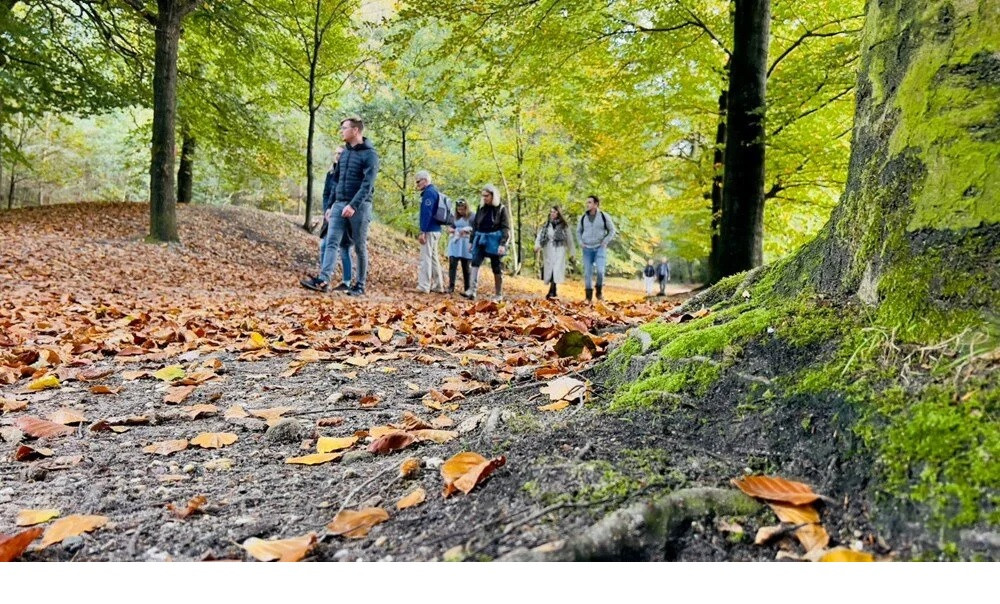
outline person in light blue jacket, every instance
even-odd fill
[[[466,199],[460,199],[456,202],[455,211],[455,221],[454,226],[448,226],[449,237],[447,251],[449,266],[448,272],[449,278],[448,293],[454,293],[457,267],[460,263],[462,269],[463,285],[462,291],[466,291],[469,287],[470,271],[470,261],[472,257],[471,236],[473,231],[472,224],[472,218]]]

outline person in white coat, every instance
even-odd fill
[[[541,255],[543,281],[549,284],[549,288],[546,298],[553,299],[557,297],[557,284],[564,283],[569,255],[575,253],[572,231],[558,206],[552,206],[548,220],[538,232],[534,248],[536,253]]]

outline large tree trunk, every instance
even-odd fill
[[[711,220],[711,243],[709,261],[709,282],[714,283],[724,276],[719,265],[720,241],[720,229],[722,212],[723,190],[723,178],[724,154],[726,142],[726,122],[728,90],[723,89],[718,99],[719,120],[717,126],[713,156],[713,175],[712,186],[710,195],[712,215]]]
[[[1000,89],[1000,40],[995,31],[1000,19],[1000,3],[990,0],[955,3],[945,0],[869,2],[849,172],[845,193],[819,237],[797,256],[787,274],[795,284],[811,279],[820,290],[840,294],[856,294],[863,302],[878,306],[878,320],[904,340],[930,342],[987,319],[1000,305]]]
[[[180,32],[181,13],[176,0],[158,0],[159,11],[155,32],[155,52],[153,86],[153,108],[152,157],[150,171],[150,239],[156,241],[178,241],[176,215],[174,167],[177,76],[177,63]]]
[[[196,150],[196,139],[191,133],[186,124],[182,129],[182,145],[177,180],[177,201],[182,204],[191,202],[193,190],[193,163]]]
[[[727,130],[722,207],[717,264],[721,276],[727,276],[761,265],[762,259],[765,154],[766,78],[770,14],[770,0],[735,0],[734,38],[730,69],[727,118],[726,123]]]

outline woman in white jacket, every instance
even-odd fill
[[[568,259],[569,255],[574,253],[574,242],[572,231],[558,206],[553,206],[550,211],[549,218],[545,225],[538,231],[534,247],[536,254],[541,254],[543,269],[542,273],[543,281],[550,284],[546,299],[553,299],[557,297],[557,284],[564,282]]]

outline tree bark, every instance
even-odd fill
[[[182,128],[182,145],[177,180],[177,202],[183,204],[192,202],[193,184],[193,163],[196,150],[196,139],[191,133],[186,123]]]
[[[174,154],[175,156],[175,133],[177,82],[177,62],[179,46],[181,14],[177,0],[159,0],[157,22],[155,28],[155,51],[153,85],[153,96],[152,155],[150,171],[150,241],[179,241],[176,219]]]
[[[722,212],[724,165],[726,138],[726,122],[728,90],[723,89],[719,96],[718,101],[719,118],[715,140],[715,148],[713,154],[713,168],[714,172],[710,197],[712,210],[711,227],[711,243],[709,261],[709,282],[714,283],[723,277],[719,264],[720,242],[719,232],[721,221]]]
[[[765,153],[766,76],[770,18],[770,0],[736,0],[734,16],[734,41],[731,59],[726,127],[727,139],[723,185],[722,213],[720,225],[718,263],[720,276],[726,276],[747,270],[762,263]]]
[[[313,171],[313,150],[315,131],[316,110],[312,107],[314,100],[314,89],[315,83],[313,79],[310,82],[309,105],[310,103],[307,143],[306,163],[307,181],[306,183],[304,221],[302,228],[309,232],[312,231],[310,220],[312,207],[314,178]]]
[[[400,193],[401,206],[404,210],[408,207],[406,195],[406,191],[409,175],[409,166],[407,156],[407,133],[408,129],[405,127],[400,127],[401,137],[401,151],[402,173],[402,187]]]

